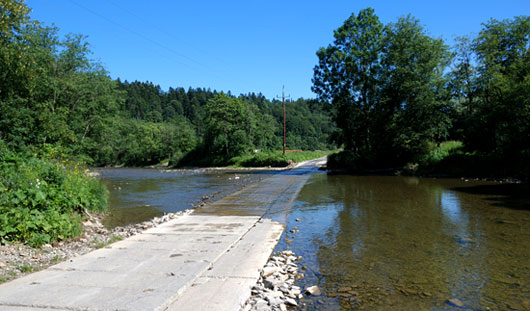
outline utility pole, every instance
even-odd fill
[[[288,96],[286,97],[284,93],[284,86],[282,86],[282,96],[281,96],[283,108],[283,155],[285,155],[286,151],[286,125],[285,106],[285,100],[286,98],[290,98],[290,96]],[[276,96],[277,99],[281,98],[278,96]]]

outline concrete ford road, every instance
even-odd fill
[[[282,220],[286,217],[288,208],[305,182],[318,166],[325,163],[325,159],[310,161],[295,169],[278,173],[229,196],[186,215],[109,246],[4,284],[0,285],[0,310],[26,311],[63,310],[239,310],[250,295],[250,288],[257,282],[260,270],[266,262],[283,231],[283,224],[274,220]]]

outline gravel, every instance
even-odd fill
[[[294,284],[296,280],[302,278],[303,274],[298,272],[298,266],[296,262],[302,259],[296,256],[291,250],[286,251],[278,252],[272,255],[263,269],[262,268],[261,276],[256,285],[252,287],[251,296],[246,303],[241,309],[243,311],[287,310],[287,307],[293,307],[298,305],[303,298],[302,289]]]

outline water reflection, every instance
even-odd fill
[[[450,299],[469,310],[504,310],[508,308],[525,310],[530,304],[529,286],[530,274],[530,230],[528,225],[530,218],[528,211],[508,209],[492,205],[488,196],[453,190],[480,185],[457,180],[440,180],[396,177],[354,176],[329,176],[315,174],[302,190],[289,219],[288,227],[300,226],[300,233],[289,234],[279,247],[290,247],[304,258],[302,264],[308,267],[306,278],[299,281],[302,287],[317,284],[324,290],[325,296],[306,300],[308,309],[432,310],[453,310]],[[296,218],[303,219],[303,223],[296,222]]]
[[[460,207],[460,203],[456,194],[452,192],[448,191],[443,191],[441,194],[441,207],[444,214],[451,222],[455,223],[463,223],[464,217],[468,215],[463,215]]]

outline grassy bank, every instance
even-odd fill
[[[276,167],[286,167],[292,162],[298,163],[304,161],[319,158],[330,154],[336,151],[305,151],[289,152],[283,155],[281,151],[269,151],[250,153],[240,156],[228,158],[220,156],[204,155],[196,151],[188,154],[176,163],[170,163],[171,166],[176,167],[187,167],[191,166],[202,167]]]
[[[297,163],[322,157],[333,153],[333,151],[303,151],[289,152],[283,155],[281,151],[261,152],[250,154],[244,156],[232,158],[233,166],[240,167],[285,167],[291,162]]]
[[[20,241],[32,246],[37,246],[78,236],[82,233],[81,223],[85,210],[101,212],[107,209],[107,190],[100,182],[93,178],[86,176],[86,169],[77,163],[64,159],[57,153],[51,152],[46,155],[40,155],[28,152],[11,152],[0,139],[0,169],[2,173],[0,177],[0,242],[5,243],[11,241]]]
[[[425,154],[420,158],[405,164],[399,167],[390,168],[383,170],[367,160],[357,157],[354,153],[346,151],[331,155],[328,160],[328,168],[335,170],[343,170],[356,173],[385,172],[391,174],[396,174],[430,176],[467,177],[498,178],[508,178],[527,179],[530,174],[530,155],[521,153],[503,157],[490,154],[483,154],[466,150],[465,146],[459,141],[447,141],[438,145],[434,144],[430,144]]]

